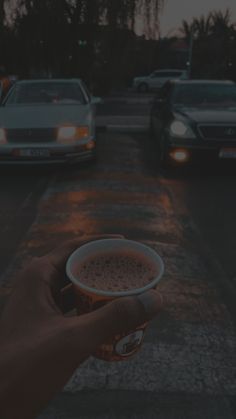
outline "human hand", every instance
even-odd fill
[[[0,405],[3,410],[2,416],[6,419],[13,419],[21,417],[25,419],[34,418],[49,401],[62,389],[78,366],[96,350],[98,346],[117,334],[131,330],[153,317],[160,309],[160,297],[156,291],[152,290],[138,297],[128,297],[120,298],[89,314],[78,316],[65,316],[66,312],[73,307],[71,296],[71,288],[65,278],[65,264],[70,254],[77,248],[89,240],[77,240],[68,243],[40,258],[35,258],[19,277],[12,294],[0,320],[1,351],[0,368],[1,381],[0,388]],[[101,236],[89,238],[91,240],[110,237],[115,238],[119,236]]]

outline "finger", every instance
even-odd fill
[[[58,306],[63,314],[65,314],[70,311],[74,309],[76,307],[76,303],[75,294],[73,290],[72,284],[69,284],[61,290],[55,298],[57,306]]]
[[[133,330],[147,321],[151,320],[154,316],[158,314],[161,309],[162,301],[160,294],[155,290],[149,290],[148,292],[134,297],[125,297],[117,299],[97,310],[88,314],[72,319],[75,323],[75,328],[78,338],[78,345],[83,352],[83,356],[88,356],[96,350],[98,346],[107,341],[111,338],[118,334],[122,334]],[[82,335],[84,339],[80,339]]]
[[[68,258],[71,254],[74,251],[79,247],[91,241],[96,241],[96,240],[112,238],[117,239],[123,238],[125,237],[121,235],[117,235],[107,234],[106,235],[86,236],[82,238],[78,239],[74,239],[55,249],[48,254],[42,257],[47,259],[58,271],[62,271],[64,272],[65,265]]]

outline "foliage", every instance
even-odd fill
[[[14,41],[11,43],[14,60],[9,64],[22,76],[43,74],[47,75],[51,73],[56,76],[81,76],[89,82],[96,71],[105,74],[107,79],[112,78],[116,69],[119,68],[119,57],[127,55],[127,48],[133,35],[133,31],[137,14],[142,14],[146,24],[147,33],[153,22],[157,22],[160,9],[164,0],[14,0],[16,7],[9,8],[12,0],[5,0],[5,5],[10,11],[7,23]],[[0,24],[3,20],[0,13]]]
[[[199,18],[193,18],[191,22],[183,21],[180,30],[181,32],[189,43],[192,36],[193,41],[193,61],[192,76],[197,77],[222,78],[235,78],[236,70],[236,27],[235,23],[232,23],[230,11],[228,9],[224,12],[220,11],[211,12],[206,16],[202,16]]]

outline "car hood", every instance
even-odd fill
[[[55,105],[47,106],[12,106],[0,108],[0,127],[16,129],[19,128],[48,128],[57,127],[63,125],[73,124],[80,125],[89,125],[91,122],[91,111],[89,105]]]
[[[224,109],[223,108],[213,109],[204,108],[206,109],[193,108],[189,109],[190,108],[175,108],[174,112],[176,116],[179,114],[184,117],[186,117],[194,122],[199,123],[235,123],[236,125],[236,107],[232,108]]]

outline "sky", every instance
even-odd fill
[[[202,15],[206,15],[210,12],[215,10],[217,11],[219,10],[224,11],[228,8],[230,9],[232,18],[232,22],[236,22],[236,0],[165,0],[165,2],[162,13],[160,15],[160,21],[161,37],[165,36],[171,31],[170,35],[173,35],[175,30],[181,27],[182,21],[184,19],[191,22],[192,17],[198,17]]]

